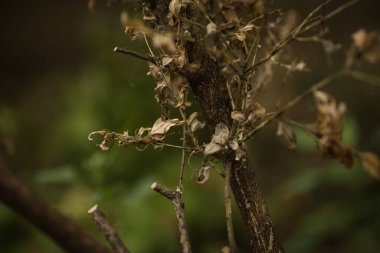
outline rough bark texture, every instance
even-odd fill
[[[82,253],[86,252],[93,253],[109,253],[111,252],[90,235],[78,224],[70,218],[65,216],[46,202],[40,195],[35,192],[8,169],[1,156],[0,157],[0,200],[14,211],[23,217],[53,239],[61,247],[68,252],[77,253]]]
[[[223,158],[227,162],[232,162],[231,175],[231,187],[245,224],[249,233],[250,243],[253,252],[261,253],[268,252],[283,252],[283,248],[275,234],[272,222],[268,214],[263,197],[259,188],[255,174],[253,169],[250,165],[248,158],[239,161],[235,161],[234,156],[226,156]],[[231,126],[230,112],[231,112],[228,95],[226,87],[217,64],[210,59],[203,62],[203,69],[199,72],[197,77],[192,76],[188,77],[189,82],[195,95],[201,106],[204,118],[212,131],[218,122],[224,122]]]
[[[278,239],[275,235],[273,225],[266,209],[265,203],[257,182],[253,168],[251,167],[247,157],[240,161],[235,161],[234,155],[224,154],[220,159],[232,164],[231,171],[231,188],[248,231],[249,235],[252,252],[262,253],[267,252],[282,252],[284,251]],[[231,105],[226,86],[226,81],[217,62],[210,58],[205,48],[202,34],[195,30],[192,34],[196,37],[196,43],[187,43],[186,48],[190,63],[193,59],[201,60],[201,69],[195,73],[187,73],[186,76],[196,98],[200,104],[202,112],[211,131],[213,132],[216,124],[222,121],[231,128],[232,126],[231,111]]]

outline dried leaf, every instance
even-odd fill
[[[315,91],[314,96],[316,107],[317,117],[317,121],[313,130],[318,140],[318,148],[323,158],[326,159],[338,158],[348,168],[352,166],[353,162],[353,153],[352,149],[345,145],[342,141],[343,125],[342,121],[346,108],[344,103],[337,104],[334,98],[330,95],[321,91]]]
[[[371,63],[376,63],[380,62],[380,35],[379,33],[374,31],[368,32],[364,29],[360,29],[353,34],[352,37],[355,46],[363,55],[365,60],[366,60]]]
[[[210,35],[216,33],[217,29],[217,27],[215,23],[214,22],[210,22],[206,27],[207,33],[207,35]]]
[[[166,56],[163,56],[161,59],[162,66],[165,66],[170,64],[174,59],[174,58]]]
[[[230,141],[228,144],[231,149],[235,151],[238,150],[239,146],[238,142],[234,139],[235,140]]]
[[[205,145],[204,153],[205,155],[209,155],[219,152],[222,148],[223,147],[218,144],[214,142],[211,142]]]
[[[201,168],[198,173],[198,177],[196,178],[196,182],[199,184],[203,184],[208,180],[210,172],[210,169],[213,167],[211,166],[205,166]]]
[[[361,152],[359,155],[362,163],[363,169],[372,176],[377,179],[380,180],[380,162],[378,157],[376,154],[369,152]]]
[[[152,38],[153,46],[157,48],[162,48],[163,50],[167,50],[168,52],[175,53],[177,52],[177,47],[175,46],[174,39],[172,35],[168,33],[154,33],[153,37]]]
[[[215,128],[215,131],[213,136],[212,139],[213,142],[218,144],[221,145],[225,145],[227,142],[229,135],[229,130],[227,126],[223,123],[218,123]]]
[[[157,140],[161,140],[169,130],[171,127],[180,125],[184,122],[177,119],[171,119],[164,121],[163,121],[161,117],[159,118],[158,118],[152,127],[149,134],[151,137]]]
[[[241,123],[242,123],[246,121],[246,117],[242,112],[238,111],[235,111],[231,112],[231,117],[232,119]]]
[[[194,132],[199,129],[203,128],[205,125],[205,123],[198,120],[197,117],[198,113],[196,112],[195,112],[191,114],[187,120],[187,124],[189,125],[191,131]]]

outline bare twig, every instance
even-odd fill
[[[243,141],[247,140],[249,138],[254,134],[261,130],[264,127],[270,123],[276,118],[280,116],[286,111],[292,108],[300,102],[306,97],[310,94],[319,89],[321,89],[325,87],[331,83],[334,80],[339,77],[343,75],[344,71],[339,71],[329,76],[328,76],[322,80],[311,86],[309,88],[289,102],[281,109],[263,121],[256,127],[243,137]]]
[[[182,192],[184,188],[183,185],[183,178],[185,166],[186,156],[186,150],[184,149],[182,149],[182,153],[180,169],[179,182],[178,189],[179,187],[180,192]],[[185,112],[184,112],[180,109],[183,119],[185,122],[182,127],[183,127],[182,131],[182,146],[185,147],[186,145],[186,131],[187,127],[186,118]]]
[[[380,88],[380,77],[375,75],[366,73],[359,71],[351,70],[353,71],[349,71],[348,74],[349,75],[354,78],[365,83],[372,85],[378,88]]]
[[[179,191],[173,191],[162,185],[157,183],[153,183],[150,188],[159,193],[172,201],[175,209],[178,225],[180,236],[180,242],[182,246],[182,252],[185,253],[191,253],[191,247],[188,233],[188,229],[185,220],[184,208],[184,204],[182,201],[181,196],[181,192]]]
[[[291,42],[295,38],[300,34],[304,32],[308,31],[318,25],[327,20],[331,18],[342,11],[356,3],[361,0],[352,0],[338,7],[333,11],[329,13],[324,17],[320,17],[315,21],[308,25],[307,24],[311,19],[312,16],[318,11],[323,8],[326,4],[330,2],[329,0],[320,5],[315,9],[303,20],[299,26],[298,26],[291,32],[285,38],[275,45],[267,55],[262,58],[255,64],[245,70],[244,75],[246,75],[250,72],[254,70],[259,66],[266,62],[272,57],[277,54],[280,50]]]
[[[116,52],[126,54],[134,57],[141,60],[153,63],[153,64],[157,64],[157,58],[153,57],[149,55],[143,55],[134,51],[124,48],[116,47],[114,48],[114,52]]]
[[[39,194],[11,171],[0,153],[0,203],[7,206],[22,217],[28,222],[50,237],[59,246],[65,251],[73,253],[82,253],[86,252],[97,253],[110,253],[110,250],[92,236],[85,231],[84,228],[71,218],[62,214],[59,210],[56,209]]]
[[[233,228],[232,216],[231,201],[230,178],[231,180],[231,165],[232,164],[229,163],[225,164],[225,183],[224,187],[225,199],[226,222],[227,226],[227,233],[228,237],[229,249],[231,253],[237,253],[238,251],[235,239]]]
[[[99,208],[97,204],[91,208],[88,212],[110,245],[115,253],[130,253],[130,252],[125,245],[124,245],[116,231],[112,226],[107,219],[105,215]]]

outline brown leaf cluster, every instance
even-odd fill
[[[353,152],[351,148],[347,146],[342,142],[343,124],[343,116],[346,111],[346,107],[344,103],[337,103],[331,95],[321,91],[314,91],[314,98],[316,107],[317,121],[315,124],[314,129],[315,134],[318,140],[318,148],[321,154],[324,159],[339,159],[348,168],[352,167],[353,163]]]

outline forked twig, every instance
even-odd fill
[[[189,238],[188,229],[185,220],[184,208],[184,204],[182,201],[181,196],[181,192],[179,191],[173,191],[167,188],[167,187],[157,183],[153,183],[151,186],[151,189],[159,193],[167,198],[172,201],[175,209],[178,225],[180,236],[180,242],[182,246],[182,252],[185,253],[190,253],[192,252]]]

